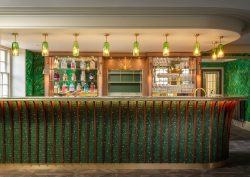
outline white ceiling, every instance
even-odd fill
[[[213,46],[212,41],[218,40],[219,36],[221,35],[225,36],[222,42],[226,44],[236,40],[241,36],[238,33],[226,30],[204,29],[42,29],[2,29],[0,32],[0,36],[2,45],[10,47],[13,40],[12,32],[20,33],[17,39],[21,48],[39,51],[41,47],[41,43],[44,39],[42,33],[46,32],[49,34],[48,38],[49,46],[51,51],[71,51],[74,38],[72,33],[80,33],[78,40],[80,44],[80,50],[83,52],[101,52],[103,43],[105,39],[104,33],[111,33],[108,39],[111,45],[111,52],[131,52],[132,44],[135,39],[134,33],[140,33],[138,39],[142,52],[161,52],[163,43],[165,39],[164,33],[169,33],[168,39],[171,46],[171,51],[180,52],[190,52],[192,51],[195,40],[194,34],[200,33],[199,41],[201,45],[201,51],[209,51]]]

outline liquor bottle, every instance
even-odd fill
[[[58,82],[55,82],[54,87],[54,95],[57,95],[59,92],[59,86]]]
[[[74,59],[73,59],[71,63],[71,69],[74,70],[76,69],[76,63]]]
[[[94,93],[95,89],[95,85],[92,81],[90,87],[90,93]]]
[[[86,62],[86,70],[90,70],[90,62]]]
[[[91,60],[90,63],[90,69],[95,69],[95,61]]]
[[[89,76],[90,81],[92,82],[94,79],[94,77],[92,73],[90,73]]]
[[[61,63],[61,68],[63,69],[67,69],[67,63],[66,59],[63,59]]]
[[[85,82],[83,87],[84,89],[84,93],[88,93],[89,89],[89,87],[87,83]]]
[[[82,71],[81,74],[80,80],[84,82],[85,80],[85,71]]]
[[[53,68],[56,69],[60,68],[59,67],[59,63],[57,59],[55,59],[54,62]]]
[[[62,86],[62,92],[65,93],[68,91],[68,87],[65,82]]]
[[[68,81],[68,76],[66,72],[65,72],[63,76],[63,81]]]
[[[73,83],[71,83],[69,87],[69,90],[71,93],[75,91],[75,87]]]
[[[55,72],[54,75],[54,81],[59,81],[60,80],[60,76],[58,72]]]
[[[75,73],[72,73],[71,81],[72,79],[72,81],[76,81],[76,77]]]
[[[85,70],[86,68],[86,63],[83,61],[81,61],[80,64],[80,68],[81,70]]]
[[[76,90],[77,92],[81,92],[81,84],[79,83],[77,83],[77,87]]]

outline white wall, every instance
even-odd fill
[[[12,65],[11,69],[12,77],[11,75],[12,79],[11,81],[12,83],[12,87],[11,89],[12,97],[25,97],[26,95],[26,82],[25,75],[26,77],[25,66],[25,51],[24,49],[20,49],[19,54],[19,56],[13,56],[12,59]]]

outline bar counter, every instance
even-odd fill
[[[15,98],[5,98],[0,100],[0,163],[33,163],[37,164],[50,163],[133,163],[200,164],[214,164],[223,162],[228,158],[229,150],[229,141],[232,116],[235,107],[240,101],[248,99],[247,97],[239,96],[235,97],[230,97],[74,97],[70,98],[60,97],[37,97]]]

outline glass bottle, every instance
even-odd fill
[[[66,59],[63,59],[61,63],[61,68],[63,69],[67,69],[67,63]]]
[[[77,87],[76,90],[77,92],[81,92],[81,84],[79,83],[77,83]]]
[[[90,88],[90,93],[94,93],[95,89],[95,84],[92,82],[91,81]]]
[[[53,68],[56,69],[60,68],[59,67],[59,63],[57,59],[55,59],[54,62]]]
[[[92,73],[89,74],[89,79],[90,81],[94,80],[94,77]]]
[[[90,69],[95,69],[95,61],[91,60],[90,63]]]
[[[63,76],[63,81],[68,81],[68,76],[66,72],[65,72]]]
[[[60,76],[59,72],[55,72],[54,75],[54,80],[56,81],[60,81]]]
[[[59,86],[58,82],[55,82],[54,87],[54,93],[56,96],[59,92]]]
[[[71,93],[75,91],[75,87],[73,83],[71,83],[69,87],[69,90]]]
[[[76,69],[76,63],[74,59],[73,59],[71,63],[71,69],[74,70]]]
[[[88,93],[89,89],[89,87],[87,83],[85,82],[83,87],[84,89],[84,93]]]
[[[83,61],[81,61],[80,64],[80,68],[81,70],[85,70],[86,68],[86,63]]]
[[[82,71],[81,74],[80,80],[84,82],[85,80],[85,71]]]
[[[62,92],[65,93],[68,91],[68,87],[66,83],[65,82],[62,86]]]
[[[90,70],[90,62],[86,62],[86,70]]]
[[[72,79],[72,81],[76,81],[76,77],[75,73],[72,73],[71,81]]]

